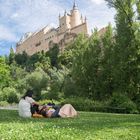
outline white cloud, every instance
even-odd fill
[[[12,33],[10,29],[2,25],[0,25],[0,40],[10,41],[14,41],[12,42],[17,41],[17,38],[14,33]]]
[[[92,2],[98,5],[99,5],[105,2],[104,0],[89,0]]]
[[[11,0],[5,0],[4,2],[0,3],[0,14],[1,12],[0,17],[4,23],[0,23],[4,25],[6,24],[7,28],[6,32],[8,35],[5,34],[3,38],[5,39],[7,36],[7,39],[12,39],[12,33],[15,33],[15,36],[18,32],[19,34],[23,34],[26,32],[32,31],[32,32],[38,29],[40,29],[49,24],[55,25],[57,24],[58,26],[58,19],[59,11],[63,11],[64,8],[61,7],[57,1],[53,0],[12,0],[12,3]],[[12,26],[12,28],[9,28],[9,26]],[[1,35],[1,39],[2,37],[4,35]],[[14,40],[14,35],[13,38]],[[5,10],[6,9],[8,10]]]
[[[89,1],[88,6],[88,7],[84,9],[82,9],[82,13],[85,15],[86,15],[88,21],[89,29],[89,30],[93,29],[92,30],[96,27],[99,29],[100,29],[107,26],[109,24],[107,23],[111,23],[114,26],[115,25],[114,20],[115,10],[113,9],[108,8],[108,5],[107,7],[106,3],[103,2],[101,7],[101,5],[91,4]]]

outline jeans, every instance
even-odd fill
[[[60,111],[60,107],[56,106],[53,108],[55,108],[55,112],[53,114],[52,112],[51,118],[60,117],[59,112]]]

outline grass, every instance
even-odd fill
[[[51,119],[43,118],[39,119],[37,118],[25,119],[18,116],[18,112],[17,111],[9,110],[0,110],[0,140],[140,140],[140,115],[124,115],[120,114],[102,113],[80,112],[78,117],[76,118],[71,118],[65,119],[59,118]]]

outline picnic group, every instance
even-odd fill
[[[29,89],[28,89],[23,97],[22,96],[19,102],[18,108],[19,114],[19,116],[26,118],[32,118],[30,117],[39,118],[44,118],[42,117],[49,118],[56,118],[60,117],[63,118],[72,117],[76,117],[78,114],[74,107],[70,104],[66,104],[62,106],[59,105],[55,105],[55,104],[51,102],[47,104],[43,104],[43,105],[40,104],[33,99],[33,94],[34,94],[33,90]]]

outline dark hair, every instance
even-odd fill
[[[42,116],[47,117],[46,111],[42,110],[41,113]]]
[[[26,97],[32,97],[33,93],[33,90],[28,89],[25,94],[22,98],[26,99],[24,98]]]
[[[32,115],[35,113],[39,113],[39,105],[35,104],[31,106],[31,111]]]

